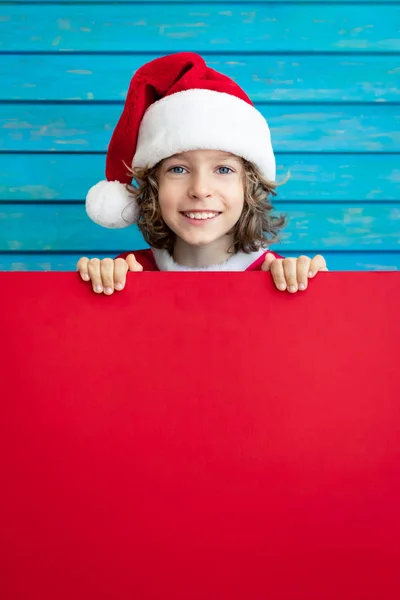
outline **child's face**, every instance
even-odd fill
[[[210,150],[194,150],[175,155],[164,160],[160,167],[159,176],[159,190],[158,197],[163,220],[176,235],[188,244],[198,246],[209,244],[225,236],[239,220],[244,204],[243,167],[241,159],[226,152]]]

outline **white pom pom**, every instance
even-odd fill
[[[104,181],[99,182],[90,189],[86,198],[86,211],[89,217],[98,225],[108,228],[124,228],[136,222],[139,215],[139,209],[137,204],[124,185],[117,181]]]

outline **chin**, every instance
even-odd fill
[[[223,236],[216,235],[218,236],[197,236],[185,235],[187,236],[182,236],[182,238],[188,245],[199,247],[207,245],[214,242],[222,237]]]

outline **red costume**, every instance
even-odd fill
[[[224,263],[206,268],[202,269],[195,269],[176,265],[166,251],[158,250],[147,249],[136,251],[123,253],[116,258],[125,258],[132,252],[136,259],[142,266],[144,271],[177,271],[175,270],[185,271],[261,271],[261,266],[264,261],[266,254],[271,253],[277,258],[283,258],[282,256],[268,249],[263,249],[259,251],[248,254],[238,253]]]

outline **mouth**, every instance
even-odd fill
[[[218,211],[201,211],[195,210],[197,211],[181,211],[180,213],[188,220],[192,222],[197,221],[201,222],[202,221],[209,221],[214,219],[222,213]]]

